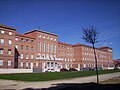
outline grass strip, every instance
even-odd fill
[[[9,74],[0,74],[0,79],[12,80],[23,81],[47,81],[51,80],[66,79],[78,77],[82,77],[96,75],[96,72],[94,71],[79,71],[77,72],[53,72],[39,73],[23,73]],[[99,76],[100,74],[104,74],[111,73],[120,72],[120,70],[99,70]]]

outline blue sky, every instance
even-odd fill
[[[74,44],[76,43],[89,44],[85,42],[85,41],[81,39],[82,35],[82,28],[93,25],[96,26],[99,31],[101,31],[99,38],[99,42],[96,45],[96,47],[108,45],[106,46],[113,48],[113,58],[116,59],[120,58],[120,0],[0,0],[0,23],[3,24],[15,27],[17,30],[17,32],[23,33],[29,30],[38,28],[39,27],[44,30],[46,31],[55,33],[59,35],[59,41],[68,42],[66,43]]]

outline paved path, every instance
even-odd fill
[[[27,82],[19,81],[5,80],[0,80],[0,90],[4,90],[7,89],[5,90],[13,89],[18,90],[26,88],[47,88],[53,86],[55,86],[55,84],[66,83],[83,83],[96,82],[96,76],[88,76],[90,77],[85,77],[75,78],[69,79],[59,80],[49,81],[35,82]],[[99,75],[100,82],[101,81],[106,80],[112,78],[120,76],[120,72],[116,73],[109,74]]]

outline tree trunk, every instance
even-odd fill
[[[94,43],[93,46],[94,53],[95,61],[95,65],[97,78],[97,84],[99,84],[99,80],[98,73],[98,69],[97,60],[95,48]]]

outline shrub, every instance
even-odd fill
[[[69,71],[78,71],[78,70],[74,68],[70,68]]]
[[[69,70],[65,68],[63,68],[59,70],[61,71],[59,72],[69,71]]]

